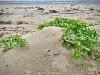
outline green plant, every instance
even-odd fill
[[[16,35],[11,35],[5,38],[0,39],[0,47],[4,48],[3,49],[3,53],[4,52],[8,50],[13,48],[26,46],[27,44],[26,40],[21,38],[21,35],[20,37],[17,33]]]
[[[69,46],[74,46],[74,49],[72,51],[72,57],[78,60],[82,67],[83,65],[82,57],[85,57],[90,59],[90,57],[91,55],[94,60],[95,60],[99,58],[100,58],[100,51],[99,49],[100,43],[98,39],[98,35],[95,29],[94,28],[95,24],[89,24],[81,20],[70,19],[66,18],[61,18],[57,17],[57,18],[54,19],[56,20],[51,21],[48,23],[41,24],[36,28],[41,29],[45,27],[50,26],[62,27],[60,28],[64,29],[64,32],[62,36],[62,41],[63,39],[62,44],[67,48],[71,47]]]

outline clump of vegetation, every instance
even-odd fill
[[[0,39],[0,47],[4,48],[3,49],[3,53],[4,52],[8,50],[13,48],[20,47],[27,46],[27,42],[26,39],[22,39],[21,36],[20,37],[17,33],[16,35],[11,35],[7,37]]]
[[[61,18],[57,17],[57,18],[54,19],[56,20],[51,21],[48,23],[41,24],[36,28],[41,29],[48,26],[53,26],[60,27],[65,30],[62,36],[62,40],[63,40],[62,44],[67,48],[71,47],[69,46],[74,46],[74,50],[73,48],[72,53],[73,58],[77,59],[82,67],[83,65],[82,57],[85,57],[89,59],[92,57],[92,59],[96,60],[96,59],[100,58],[100,51],[99,49],[100,43],[98,39],[98,35],[95,29],[94,28],[95,24],[89,24],[81,20],[70,19],[66,18]]]

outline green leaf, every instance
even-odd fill
[[[83,61],[80,59],[78,59],[78,61],[82,67],[84,66]]]
[[[22,47],[27,45],[26,39],[22,39],[18,34],[14,35],[11,35],[5,38],[2,38],[0,41],[0,47],[4,48],[3,49],[3,53],[4,52],[10,49],[18,47]]]
[[[64,32],[62,36],[62,41],[63,39],[62,44],[67,48],[69,48],[69,46],[74,46],[74,50],[73,48],[72,53],[73,58],[79,59],[78,60],[78,62],[82,65],[83,65],[83,61],[82,63],[81,58],[84,57],[89,58],[90,55],[94,57],[96,58],[94,59],[96,59],[100,58],[100,52],[96,50],[100,47],[100,41],[98,39],[98,35],[95,28],[94,29],[95,24],[89,24],[86,22],[82,20],[77,20],[73,19],[63,18],[58,17],[54,19],[54,20],[47,23],[40,24],[38,27],[38,29],[41,29],[45,27],[50,26],[61,27]]]

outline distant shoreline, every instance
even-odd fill
[[[0,4],[39,4],[44,3],[49,4],[50,3],[55,4],[56,3],[61,4],[61,3],[65,4],[70,3],[100,3],[100,1],[96,2],[98,1],[90,1],[92,2],[88,1],[0,1]]]

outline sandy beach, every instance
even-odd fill
[[[100,75],[100,59],[96,60],[98,61],[94,61],[92,60],[88,61],[84,59],[84,67],[81,67],[78,62],[74,59],[72,57],[72,49],[68,50],[62,46],[61,35],[62,37],[63,31],[58,27],[46,27],[41,30],[38,30],[36,27],[40,24],[45,23],[43,22],[48,22],[55,19],[56,17],[60,17],[74,19],[81,19],[89,23],[99,24],[96,26],[95,27],[100,37],[100,3],[96,4],[90,3],[92,4],[88,4],[82,3],[84,4],[0,4],[0,38],[5,37],[8,35],[17,34],[21,35],[24,38],[28,41],[28,44],[29,48],[18,48],[12,49],[8,51],[4,52],[2,52],[2,48],[0,48],[0,75]]]

